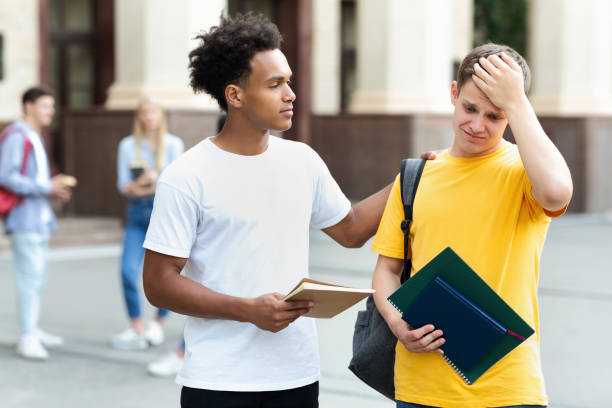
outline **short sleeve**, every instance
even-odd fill
[[[157,186],[154,202],[154,206],[146,236],[143,246],[147,249],[167,255],[183,258],[189,258],[192,247],[195,241],[200,217],[200,207],[195,200],[166,182],[160,181]]]
[[[400,182],[399,174],[395,180],[388,198],[372,247],[373,251],[381,255],[393,258],[403,259],[404,253],[404,235],[401,229],[401,223],[404,219],[404,212],[401,199]],[[410,247],[408,249],[408,258],[411,257]]]
[[[551,218],[555,218],[559,217],[565,213],[567,209],[567,205],[563,208],[559,210],[553,211],[543,208],[536,200],[533,196],[533,187],[525,171],[524,174],[524,179],[523,183],[524,187],[524,195],[527,202],[529,206],[530,215],[532,219],[544,218],[545,219]]]
[[[338,185],[332,176],[324,162],[314,150],[311,150],[312,154],[312,167],[314,174],[314,190],[310,224],[313,228],[323,229],[337,224],[347,215],[351,208],[351,204]]]

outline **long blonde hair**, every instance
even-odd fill
[[[147,104],[153,105],[159,109],[161,116],[159,125],[157,129],[155,155],[155,166],[158,173],[162,170],[164,164],[165,148],[164,137],[167,131],[167,121],[165,112],[161,104],[157,101],[150,97],[142,98],[139,103],[134,116],[133,133],[135,138],[136,160],[142,160],[141,144],[142,140],[145,136],[145,131],[139,117],[143,106]]]

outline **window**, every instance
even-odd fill
[[[50,43],[49,48],[49,81],[57,95],[59,108],[85,108],[93,106],[95,102],[95,45],[96,37],[94,29],[94,12],[95,4],[94,0],[51,0],[49,10]]]

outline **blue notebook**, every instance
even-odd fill
[[[415,329],[428,324],[433,324],[435,328],[443,331],[443,338],[447,341],[441,348],[450,359],[463,370],[470,370],[494,347],[507,331],[506,328],[459,291],[438,275],[422,291],[410,306],[403,313],[402,318]]]
[[[449,287],[453,288],[452,296],[456,297],[456,291],[485,314],[480,316],[494,327],[507,328],[505,332],[493,347],[486,351],[493,340],[487,340],[489,335],[475,336],[479,329],[467,329],[468,325],[462,321],[458,329],[454,329],[450,326],[445,329],[439,321],[440,328],[445,331],[444,338],[451,341],[441,348],[447,353],[442,356],[467,384],[472,384],[490,368],[533,334],[534,330],[457,254],[448,246],[437,255],[388,297],[388,301],[400,312],[411,325],[418,326],[419,321],[411,320],[416,317],[426,324],[435,322],[426,320],[433,319],[436,314],[447,320],[449,316],[454,316],[449,323],[456,324],[460,318],[455,313],[465,307],[465,302],[442,306],[438,300],[433,306],[428,303],[421,307],[425,314],[423,319],[415,313],[404,314],[436,278],[441,278],[447,285],[439,281],[431,287],[431,294],[423,296],[418,302],[427,302],[440,297],[448,298],[451,292],[447,292]],[[470,369],[459,364],[468,366],[477,358],[479,349],[484,353],[478,362]],[[452,348],[463,341],[465,346]],[[486,331],[492,330],[493,334],[496,330],[489,327]],[[471,354],[472,349],[476,349],[476,354]],[[459,359],[461,363],[454,359]]]

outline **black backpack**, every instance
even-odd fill
[[[366,302],[366,310],[359,311],[355,325],[353,340],[353,355],[348,368],[365,383],[390,399],[395,400],[394,375],[395,351],[397,339],[388,326],[376,307],[373,297],[369,296]],[[401,278],[402,283],[410,278],[411,260],[406,258],[409,242],[409,227],[413,214],[413,203],[426,160],[422,159],[404,159],[401,164],[400,175],[402,202],[404,209],[404,218],[400,226],[404,234],[404,265]]]

